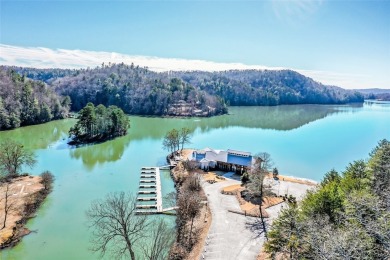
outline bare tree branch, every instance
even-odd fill
[[[147,220],[146,215],[135,215],[135,198],[130,194],[126,194],[123,192],[118,193],[111,193],[107,195],[105,199],[94,201],[86,213],[88,220],[88,226],[92,231],[91,250],[95,252],[99,252],[102,258],[107,252],[113,257],[117,259],[126,256],[134,260],[136,256],[134,250],[137,246],[137,241],[146,237],[146,229],[151,224]]]

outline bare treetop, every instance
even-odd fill
[[[139,240],[146,237],[146,229],[150,223],[147,219],[146,215],[135,215],[135,197],[130,194],[125,194],[124,192],[108,194],[104,200],[97,200],[92,203],[90,208],[86,213],[88,220],[88,225],[92,232],[92,237],[91,241],[92,245],[91,250],[95,252],[99,252],[101,257],[105,256],[108,251],[110,256],[118,259],[126,256],[131,258],[132,260],[136,259],[135,254],[135,249]]]

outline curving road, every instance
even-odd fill
[[[240,184],[240,181],[231,179],[227,179],[227,181],[211,184],[205,182],[202,184],[208,199],[212,214],[212,222],[201,257],[201,259],[241,259],[245,260],[256,259],[264,240],[263,234],[258,235],[258,229],[252,229],[253,224],[257,222],[257,218],[247,217],[239,214],[228,212],[228,209],[240,211],[240,206],[235,196],[229,195],[223,195],[220,191],[225,187],[236,184]],[[230,177],[228,174],[228,176],[224,175],[224,177]]]
[[[243,260],[255,260],[261,249],[265,240],[258,218],[248,217],[239,214],[228,212],[228,210],[240,211],[240,206],[235,196],[221,194],[221,190],[225,187],[241,183],[238,178],[230,173],[224,175],[226,181],[210,184],[204,181],[202,184],[204,190],[207,195],[210,208],[212,212],[212,223],[200,259]],[[272,187],[273,192],[283,194],[293,194],[299,201],[303,197],[307,190],[313,188],[313,186],[282,181],[277,181],[269,180],[267,181]],[[266,209],[270,216],[267,222],[267,227],[277,217],[280,211],[285,205],[282,203]]]

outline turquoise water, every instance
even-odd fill
[[[76,121],[72,119],[56,121],[41,125],[26,127],[10,131],[0,132],[0,140],[11,138],[23,143],[26,147],[35,151],[38,161],[37,165],[32,169],[25,170],[37,174],[49,169],[56,177],[54,189],[38,213],[37,217],[28,222],[29,229],[38,231],[25,237],[19,245],[12,249],[3,251],[0,255],[1,259],[96,259],[97,255],[92,254],[88,249],[89,233],[86,226],[85,211],[93,200],[101,198],[111,191],[123,191],[136,192],[138,188],[139,170],[142,166],[164,165],[166,152],[162,148],[162,139],[166,132],[173,128],[189,127],[193,132],[192,143],[188,146],[199,148],[210,147],[218,149],[235,149],[253,152],[269,152],[281,174],[320,180],[325,173],[331,169],[342,170],[352,160],[365,159],[380,139],[386,138],[390,139],[390,104],[366,104],[362,105],[331,106],[307,105],[268,107],[230,107],[230,114],[211,118],[192,118],[188,119],[166,118],[130,117],[131,125],[128,135],[105,143],[75,148],[66,145],[67,131]],[[167,172],[162,172],[163,194],[174,191],[173,184]],[[173,223],[174,217],[166,217]]]

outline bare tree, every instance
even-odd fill
[[[189,144],[190,142],[191,136],[190,129],[185,127],[181,129],[179,133],[179,141],[181,145],[181,151],[182,151],[185,144]]]
[[[186,159],[188,160],[184,160],[183,159],[182,164],[185,170],[190,171],[192,171],[199,168],[198,165],[200,164],[196,161],[194,160],[190,160]]]
[[[54,181],[55,178],[53,174],[49,171],[45,171],[40,175],[42,179],[41,182],[44,186],[45,191],[50,191],[52,189],[52,185]]]
[[[199,197],[198,193],[188,190],[186,190],[181,192],[177,201],[178,210],[177,211],[177,219],[176,219],[178,235],[176,240],[188,248],[186,249],[191,249],[192,245],[194,244],[192,240],[193,240],[192,233],[193,235],[193,226],[195,218],[199,215],[202,206],[200,197]],[[189,243],[185,244],[187,240]],[[189,224],[189,229],[187,228]]]
[[[3,225],[1,229],[4,229],[6,226],[7,216],[8,218],[9,214],[15,210],[15,201],[11,199],[12,193],[13,193],[11,189],[10,190],[10,185],[8,182],[5,186],[5,189],[4,194],[1,198],[1,201],[4,201],[4,214]]]
[[[179,150],[180,140],[179,135],[179,131],[175,130],[177,129],[172,129],[171,131],[167,132],[163,140],[163,148],[173,153],[175,151]]]
[[[307,259],[356,259],[387,259],[385,258],[374,258],[375,250],[372,246],[370,237],[359,227],[349,222],[345,222],[343,227],[338,227],[330,222],[327,216],[322,215],[311,218],[305,219],[304,224],[305,228],[304,239],[304,243],[301,248],[306,248],[304,255]]]
[[[274,163],[272,159],[270,154],[265,152],[262,152],[255,155],[256,160],[256,164],[255,166],[262,171],[267,173],[270,172],[270,171],[274,165]]]
[[[346,205],[346,210],[343,215],[344,219],[352,223],[353,223],[363,231],[375,241],[375,256],[379,259],[385,255],[390,255],[390,212],[384,207],[380,198],[366,191],[360,191],[358,192],[354,192],[349,195]]]
[[[146,237],[145,232],[150,223],[147,220],[146,215],[135,215],[135,198],[130,194],[126,194],[123,192],[118,193],[110,193],[102,200],[97,200],[92,203],[86,213],[89,227],[92,231],[92,237],[91,241],[92,245],[91,250],[95,252],[99,252],[102,257],[109,251],[112,257],[119,258],[130,255],[131,260],[137,259],[136,258],[134,250],[139,240]]]
[[[6,140],[0,143],[0,175],[7,176],[14,176],[19,174],[22,166],[25,165],[32,167],[36,162],[34,154],[28,151],[24,148],[22,144],[15,142],[11,140]]]
[[[253,196],[259,198],[259,206],[260,218],[263,231],[266,239],[267,239],[267,234],[266,225],[262,208],[262,202],[264,194],[269,190],[264,186],[264,180],[269,171],[273,165],[272,159],[268,153],[261,153],[255,156],[255,162],[251,170],[249,177],[250,182],[248,183],[247,187],[252,195]]]
[[[159,219],[152,222],[151,226],[153,227],[151,231],[151,236],[152,240],[148,243],[143,243],[141,246],[145,258],[149,260],[163,260],[167,259],[169,252],[170,247],[174,241],[174,237],[172,234],[174,233],[174,229],[167,224],[163,219]]]
[[[183,185],[183,189],[188,191],[195,192],[199,192],[201,189],[201,177],[199,173],[191,173],[187,178],[184,183]]]
[[[176,206],[176,202],[177,194],[174,190],[173,192],[171,192],[165,195],[163,199],[165,203],[169,206],[167,207],[172,207]]]

